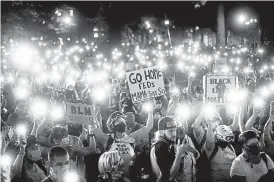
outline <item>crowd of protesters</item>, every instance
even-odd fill
[[[114,182],[140,182],[144,181],[171,182],[269,182],[274,180],[274,116],[273,93],[267,98],[262,106],[257,106],[253,101],[263,85],[274,84],[269,77],[262,77],[257,80],[239,78],[239,87],[246,90],[249,94],[239,104],[239,109],[231,115],[226,108],[217,107],[209,112],[206,104],[203,103],[203,92],[202,85],[193,85],[193,77],[188,77],[188,87],[173,93],[174,81],[165,81],[167,94],[156,98],[150,98],[151,108],[145,107],[143,103],[133,103],[131,99],[129,89],[126,82],[118,79],[108,80],[112,88],[112,92],[105,101],[99,102],[94,100],[92,87],[86,85],[79,79],[73,84],[68,84],[61,90],[54,89],[51,83],[38,86],[31,84],[31,97],[19,100],[14,93],[14,83],[3,83],[2,87],[1,108],[1,180],[7,182],[11,181],[30,182],[94,182],[99,181]],[[75,124],[66,123],[66,116],[54,122],[50,116],[37,117],[28,112],[34,98],[44,99],[48,101],[49,107],[57,103],[64,105],[68,102],[94,105],[95,121],[89,125]],[[178,116],[178,108],[181,103],[186,103],[190,108],[190,115],[187,119],[183,119],[184,111]],[[27,75],[17,74],[17,80],[23,79],[30,79]],[[121,151],[116,150],[122,145],[125,150]],[[46,108],[35,108],[42,110]]]

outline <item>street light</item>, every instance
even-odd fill
[[[170,21],[169,20],[165,20],[164,24],[165,22],[165,25],[169,25],[170,23]]]
[[[241,14],[238,18],[238,22],[241,23],[241,24],[245,22],[246,18],[247,17],[243,14]]]
[[[258,51],[261,55],[264,51],[263,49],[259,49]]]
[[[67,24],[70,24],[71,22],[71,18],[67,16],[63,18],[63,22]]]

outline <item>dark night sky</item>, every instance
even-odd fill
[[[90,1],[81,1],[83,2],[75,1],[63,1],[59,2],[51,1],[46,2],[38,2],[43,5],[45,11],[49,11],[56,6],[63,4],[70,5],[74,7],[86,16],[94,17],[101,3],[103,4],[105,11],[104,16],[106,16],[110,27],[111,34],[119,36],[120,29],[124,24],[139,20],[142,15],[152,15],[164,19],[164,14],[166,13],[169,19],[173,20],[176,26],[196,26],[212,28],[214,30],[216,27],[217,12],[218,2],[211,1],[207,2],[205,6],[197,9],[194,8],[194,4],[190,1],[134,1],[115,1],[111,2],[103,1],[98,1],[94,2]],[[235,23],[232,18],[233,13],[228,13],[236,8],[248,6],[254,13],[254,17],[258,18],[260,23],[263,27],[268,28],[271,34],[271,39],[274,40],[274,1],[255,1],[249,2],[245,1],[243,2],[232,1],[228,2],[225,2],[225,8],[228,27]],[[2,13],[5,13],[5,5],[7,2],[2,2]]]

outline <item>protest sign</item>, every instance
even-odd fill
[[[152,98],[166,94],[166,92],[163,77],[163,73],[156,66],[148,68],[139,70],[126,73],[126,77],[128,82],[130,93],[132,100],[134,103],[144,101],[150,99],[148,98]]]
[[[81,104],[77,103],[71,103],[67,102],[66,105],[66,111],[67,119],[67,123],[80,124],[91,125],[93,122],[94,124],[94,106],[90,105]]]
[[[203,84],[205,95],[204,94],[205,98],[204,101],[207,101],[215,103],[218,105],[225,105],[227,102],[227,93],[231,91],[236,91],[238,87],[238,81],[237,76],[231,75],[207,75],[203,77]]]

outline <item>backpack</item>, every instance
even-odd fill
[[[130,181],[133,182],[152,182],[156,180],[153,173],[152,168],[150,157],[151,141],[151,137],[150,137],[149,138],[149,147],[147,148],[145,148],[141,151],[135,151],[135,155],[132,158],[129,164],[129,171]],[[149,132],[149,137],[150,135],[150,133]]]
[[[208,158],[205,151],[202,151],[200,158],[197,159],[196,166],[197,170],[198,170],[196,175],[197,177],[197,182],[210,182],[211,180],[211,169],[210,164],[212,159],[214,158],[218,151],[219,146],[216,143],[214,149],[212,153]],[[228,146],[232,151],[234,151],[233,147],[230,143]]]

